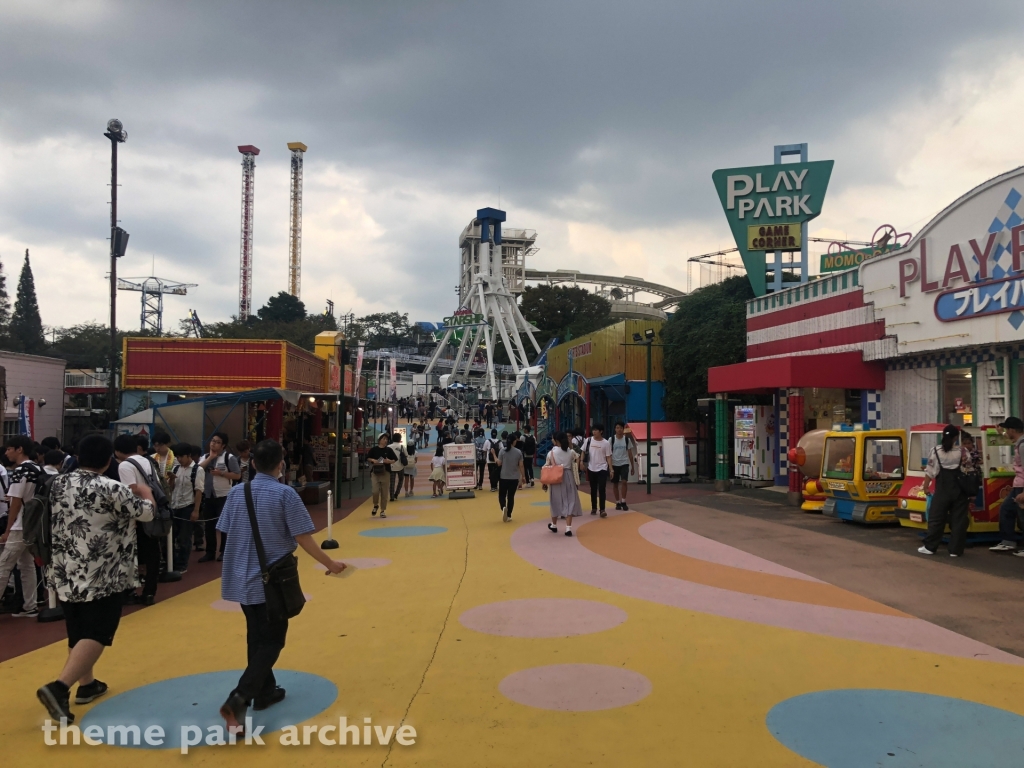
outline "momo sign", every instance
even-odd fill
[[[759,296],[766,294],[766,261],[764,252],[768,250],[799,250],[802,245],[799,240],[801,224],[820,215],[834,162],[830,160],[715,170],[712,177],[726,216],[755,294]],[[776,234],[776,227],[783,228]],[[788,226],[788,234],[783,233]]]
[[[938,214],[905,247],[865,261],[860,267],[860,284],[874,305],[875,319],[884,319],[887,335],[896,336],[899,354],[998,343],[1019,342],[1024,324],[1024,168],[1019,168],[979,185]]]

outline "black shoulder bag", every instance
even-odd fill
[[[305,602],[298,575],[298,560],[294,554],[290,553],[268,566],[261,536],[258,527],[250,481],[246,482],[244,490],[246,503],[264,586],[268,616],[271,621],[284,621],[299,615]]]

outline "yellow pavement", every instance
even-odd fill
[[[311,602],[291,624],[287,646],[276,668],[311,673],[335,684],[338,697],[323,710],[295,725],[335,725],[343,715],[349,722],[415,726],[415,746],[323,746],[313,735],[310,746],[281,746],[278,732],[263,735],[267,746],[196,747],[183,757],[177,748],[140,750],[109,746],[45,747],[41,727],[45,714],[33,691],[60,671],[67,649],[59,643],[0,664],[5,717],[0,722],[4,765],[38,765],[56,754],[81,768],[242,761],[251,766],[312,765],[475,766],[815,766],[779,742],[765,720],[778,703],[811,692],[850,689],[889,689],[965,699],[1020,714],[1024,711],[1024,667],[1002,654],[980,662],[976,645],[855,595],[724,551],[668,530],[638,513],[583,520],[574,539],[546,531],[546,494],[538,487],[519,492],[514,521],[502,524],[495,494],[484,491],[471,500],[430,499],[429,494],[391,504],[388,520],[371,519],[367,502],[334,528],[337,559],[362,558],[366,565],[344,578],[329,577],[300,552],[302,582]],[[245,666],[245,637],[242,613],[214,609],[221,583],[216,581],[124,618],[114,645],[101,659],[96,673],[111,686],[108,695],[89,706],[71,706],[80,723],[90,710],[149,683]],[[516,621],[501,623],[505,601],[555,598],[583,601],[579,618],[540,615],[525,631],[543,635],[562,618],[594,630],[554,637],[521,637]],[[596,665],[575,670],[609,669],[594,693],[570,674],[545,681],[543,666]],[[438,526],[443,532],[378,539],[362,531]],[[500,635],[465,626],[459,617],[480,606]],[[626,689],[630,680],[642,681],[633,701],[615,704],[620,670]],[[683,565],[655,562],[648,570],[642,555],[650,545]],[[827,631],[804,631],[805,611],[823,611],[806,620],[827,622]],[[905,635],[921,625],[924,647],[909,647]],[[759,575],[760,587],[744,586],[732,571]],[[710,610],[686,608],[710,598]],[[542,705],[561,694],[559,710]],[[763,621],[742,612],[768,610]],[[721,597],[739,595],[734,607]],[[858,639],[863,631],[880,642]]]

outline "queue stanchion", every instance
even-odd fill
[[[176,582],[182,580],[182,574],[174,569],[173,556],[174,538],[173,521],[166,537],[166,570],[158,579],[162,583]]]
[[[46,623],[64,620],[63,608],[58,605],[55,592],[52,588],[47,587],[48,599],[48,607],[38,612],[37,622]]]
[[[333,513],[333,496],[332,491],[328,490],[327,493],[327,538],[321,544],[321,548],[325,550],[339,548],[338,542],[334,540],[332,535]]]

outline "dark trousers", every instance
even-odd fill
[[[404,473],[399,471],[399,472],[392,471],[390,479],[390,494],[391,500],[396,500],[400,493],[401,493]]]
[[[928,530],[924,540],[924,546],[931,551],[936,551],[943,537],[945,527],[948,523],[950,528],[949,545],[949,553],[963,555],[967,530],[969,523],[969,498],[960,488],[955,476],[960,470],[948,470],[942,469],[937,479],[935,492],[928,509]]]
[[[206,554],[212,557],[217,553],[217,533],[216,526],[226,501],[226,497],[211,497],[203,500],[203,516],[206,520],[205,524]],[[226,540],[226,534],[221,533],[220,553],[225,552]]]
[[[142,592],[143,596],[156,596],[160,568],[160,547],[159,540],[151,537],[144,532],[140,524],[136,526],[138,562],[140,566],[145,566],[146,570]]]
[[[476,466],[477,474],[477,482],[476,484],[478,488],[483,488],[483,480],[486,466],[486,462],[477,462]]]
[[[494,463],[487,464],[490,486],[493,491],[498,488],[500,476],[500,466]]]
[[[526,481],[530,483],[534,482],[534,467],[535,455],[524,455],[523,462],[524,470]]]
[[[285,645],[288,626],[288,621],[270,621],[265,604],[249,605],[242,604],[242,609],[247,623],[247,665],[237,684],[235,691],[248,701],[258,697],[263,697],[272,693],[276,685],[273,667]]]
[[[500,507],[504,509],[507,514],[511,516],[514,506],[514,502],[519,483],[519,479],[499,479],[498,490],[498,498]]]
[[[1006,543],[1015,543],[1020,541],[1020,535],[1015,528],[1019,519],[1021,523],[1021,530],[1024,531],[1024,510],[1016,502],[1016,497],[1022,492],[1024,488],[1011,488],[1009,495],[1000,504],[999,527],[1002,541]]]
[[[174,539],[173,566],[176,571],[182,572],[187,570],[192,548],[193,527],[198,527],[198,523],[193,523],[190,519],[193,506],[172,510]]]
[[[606,499],[606,486],[609,475],[608,469],[596,472],[588,470],[588,475],[591,493],[591,498],[592,510],[600,509],[601,511],[605,511]]]

